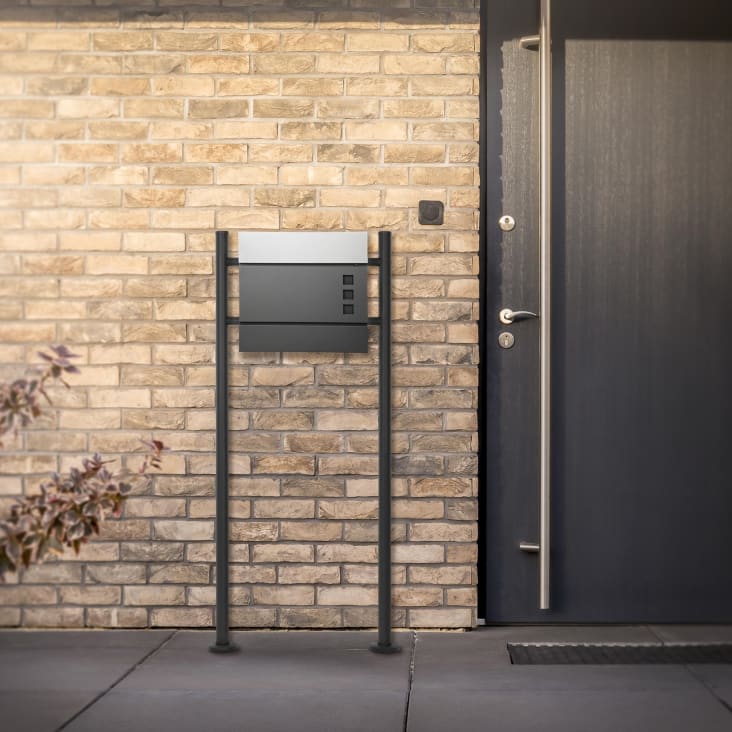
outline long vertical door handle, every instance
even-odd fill
[[[540,377],[541,381],[540,452],[539,571],[539,606],[542,611],[550,608],[550,509],[551,485],[550,481],[551,457],[551,260],[552,150],[552,134],[551,0],[540,0],[540,31],[539,35],[540,81],[540,209],[541,308],[540,331],[541,358]]]

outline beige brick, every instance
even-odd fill
[[[270,211],[260,209],[256,211],[223,211],[216,214],[216,227],[223,228],[261,229],[266,230],[276,229],[279,222],[279,217],[278,212],[274,210]]]
[[[409,570],[409,583],[422,584],[459,585],[469,585],[474,583],[472,568],[469,566],[444,566],[442,567],[411,567]]]
[[[30,143],[4,142],[0,144],[0,162],[5,163],[26,163],[51,162],[54,156],[53,147],[50,143]]]
[[[414,606],[421,607],[438,606],[442,604],[443,596],[443,592],[441,588],[395,587],[393,596],[394,604],[398,606]]]
[[[227,143],[196,144],[192,143],[186,143],[184,153],[186,162],[242,162],[246,161],[247,153],[247,145],[243,144]]]
[[[277,124],[274,122],[228,121],[214,122],[215,137],[220,140],[228,138],[233,139],[271,139],[273,140],[277,138]],[[251,168],[248,166],[243,170],[247,171]],[[252,183],[259,182],[252,179]],[[218,168],[217,174],[221,171]],[[241,169],[241,165],[236,167]]]
[[[185,251],[185,234],[177,232],[128,232],[123,235],[123,249],[130,251]]]
[[[150,624],[154,627],[171,627],[175,628],[186,627],[211,627],[213,623],[213,609],[209,608],[200,607],[196,608],[156,608],[150,611]]]
[[[152,399],[152,406],[173,408],[178,407],[205,408],[214,406],[214,394],[213,390],[207,389],[154,389]]]
[[[315,71],[316,57],[312,55],[300,54],[284,54],[268,53],[261,55],[255,55],[253,63],[253,72],[259,74],[302,74]]]
[[[105,345],[92,345],[89,350],[89,359],[90,363],[108,364],[129,363],[150,363],[150,346],[124,344],[126,345],[107,344]]]
[[[249,160],[252,162],[273,162],[277,163],[310,162],[313,158],[313,151],[311,145],[303,144],[288,144],[284,145],[274,144],[251,144],[249,147]]]
[[[147,618],[147,610],[142,608],[87,608],[87,627],[116,628],[142,628],[147,627],[148,623]]]
[[[253,504],[253,514],[255,518],[314,518],[315,514],[315,504],[313,500],[283,499],[256,499]]]
[[[384,160],[388,163],[440,163],[445,162],[445,147],[442,145],[432,145],[414,144],[410,143],[402,145],[386,145],[384,149]]]
[[[311,166],[304,167],[296,166],[290,166],[279,169],[279,182],[284,185],[313,185],[340,186],[343,182],[343,167],[335,166]],[[265,181],[268,182],[277,182],[275,181]]]
[[[273,51],[279,47],[279,35],[275,33],[223,33],[219,35],[221,49],[227,51],[250,52],[258,52]]]
[[[126,605],[138,606],[181,605],[185,604],[185,591],[183,587],[171,586],[166,586],[157,584],[154,586],[126,586],[124,589],[124,601]]]
[[[298,474],[313,475],[315,471],[315,461],[313,457],[302,455],[273,455],[271,456],[258,456],[253,458],[253,472],[256,474]]]
[[[305,99],[286,98],[282,99],[258,99],[253,102],[253,116],[263,118],[282,118],[295,117],[299,118],[312,116],[314,113],[314,101]]]
[[[373,163],[378,161],[379,153],[379,147],[376,145],[354,144],[319,144],[317,148],[318,161],[323,162],[369,163]]]
[[[378,466],[377,459],[373,457],[342,455],[344,456],[318,457],[318,467],[320,475],[347,475],[351,474],[372,475],[378,474]]]
[[[343,437],[340,435],[317,433],[286,435],[284,443],[285,449],[291,452],[320,453],[337,453],[343,451]]]
[[[225,118],[244,117],[248,116],[249,106],[247,101],[243,100],[232,100],[219,99],[215,100],[189,100],[188,116],[191,118],[207,118],[218,119]]]
[[[59,591],[59,599],[61,603],[66,603],[76,605],[116,605],[120,603],[121,597],[121,588],[109,586],[81,586],[77,587],[62,587]]]
[[[93,33],[93,44],[94,50],[113,51],[130,51],[153,50],[153,32],[133,32],[126,30],[125,31],[105,32]]]
[[[92,79],[91,84],[91,94],[98,96],[142,96],[149,92],[150,84],[149,80],[145,78],[127,77],[116,77],[110,76]]]
[[[89,123],[89,137],[105,140],[140,140],[146,138],[148,133],[148,124],[145,122],[120,122],[116,121],[92,122]]]
[[[472,627],[474,623],[472,611],[468,609],[457,608],[453,609],[449,608],[436,608],[432,609],[412,609],[409,613],[409,619],[410,627],[419,628],[468,628]]]
[[[214,33],[197,33],[189,31],[182,32],[176,31],[161,31],[156,34],[156,46],[157,50],[188,51],[215,50],[218,44],[218,36]]]
[[[182,206],[185,205],[185,189],[138,188],[124,191],[123,201],[126,207],[161,208]]]
[[[260,541],[276,541],[279,536],[279,526],[277,522],[273,521],[235,521],[230,523],[230,540],[237,541],[255,542]]]
[[[129,255],[111,256],[113,255],[91,255],[86,258],[86,273],[91,275],[102,274],[146,274],[148,267],[148,258],[143,256]]]
[[[477,536],[477,528],[475,523],[439,523],[441,522],[419,523],[414,522],[410,527],[410,538],[414,541],[425,541],[472,542],[476,540]]]
[[[36,73],[51,72],[56,70],[56,60],[57,54],[53,53],[48,53],[36,52],[31,54],[27,53],[23,54],[13,53],[0,53],[0,72],[7,73]]]
[[[26,607],[23,612],[23,626],[30,627],[67,628],[80,628],[84,627],[84,608],[44,608]]]
[[[149,144],[141,143],[123,145],[121,149],[121,160],[125,163],[151,163],[178,162],[182,160],[182,145],[179,143],[163,143]]]
[[[244,55],[192,55],[187,57],[186,62],[186,71],[191,74],[245,74],[249,72],[250,65],[248,56]]]
[[[250,190],[237,188],[237,189],[222,190],[217,188],[202,188],[200,189],[189,189],[187,195],[187,205],[192,206],[241,206],[248,207],[250,202]]]
[[[279,93],[279,83],[277,79],[260,78],[249,76],[250,77],[216,79],[216,95],[220,97],[231,96],[276,95]]]
[[[152,183],[158,185],[192,185],[209,184],[213,182],[213,168],[204,166],[194,166],[187,165],[183,166],[175,166],[154,168],[152,174]]]
[[[282,79],[282,96],[306,96],[313,97],[336,96],[342,96],[344,89],[344,81],[341,79],[330,78],[329,77],[291,77]]]
[[[111,408],[116,407],[139,408],[149,408],[151,405],[151,399],[150,392],[145,389],[128,389],[121,388],[117,389],[97,389],[89,394],[89,407],[93,407]]]
[[[60,564],[53,562],[47,562],[49,563],[33,565],[22,572],[22,583],[27,584],[80,584],[82,573],[81,566],[68,564]]]
[[[52,232],[38,231],[8,231],[0,234],[0,247],[6,251],[47,251],[56,248],[56,234]],[[8,254],[3,261],[2,267],[3,274],[20,274],[20,257],[12,257]]]
[[[151,139],[173,140],[188,139],[207,139],[212,137],[213,131],[213,125],[209,122],[192,122],[179,120],[173,121],[165,120],[154,122],[150,126],[150,135]]]
[[[262,605],[313,605],[315,593],[313,587],[299,586],[255,586],[253,589],[253,595],[255,604]]]
[[[300,189],[292,189],[273,188],[269,189],[260,189],[255,191],[254,199],[255,205],[281,208],[314,207],[315,203],[316,194],[314,190]]]
[[[0,51],[8,51],[21,50],[26,48],[26,34],[21,32],[6,32],[0,32]]]
[[[163,301],[156,303],[155,310],[157,319],[166,320],[213,320],[215,308],[215,302],[192,302],[170,301]]]
[[[252,549],[253,555],[252,561],[259,563],[266,563],[311,562],[314,560],[314,549],[312,545],[294,544],[286,544],[278,543],[276,544],[255,544]]]
[[[209,97],[214,95],[214,80],[201,76],[167,76],[152,79],[152,94],[160,96]]]
[[[378,514],[378,501],[370,500],[329,501],[321,500],[318,505],[318,518],[325,519],[375,519]]]
[[[350,409],[348,410],[324,411],[318,412],[316,418],[316,428],[322,430],[376,430],[378,426],[378,416],[376,412],[371,410],[367,411],[362,411]]]
[[[340,139],[341,135],[341,124],[334,122],[286,122],[281,125],[280,134],[281,139],[301,140],[325,140]]]
[[[434,96],[438,97],[451,96],[468,96],[477,94],[477,87],[476,80],[472,78],[462,78],[451,75],[442,75],[440,76],[426,76],[421,78],[417,77],[411,81],[412,95],[417,96]]]
[[[360,606],[369,605],[376,605],[378,600],[376,587],[354,587],[342,586],[340,587],[318,587],[317,592],[317,601],[319,605],[356,605]]]
[[[62,412],[59,418],[59,426],[63,429],[118,429],[121,425],[120,411],[117,409],[94,409],[90,410],[69,410]]]
[[[82,122],[68,121],[54,121],[50,122],[42,121],[36,121],[34,122],[26,122],[23,127],[26,139],[51,139],[55,140],[68,139],[82,139],[84,136],[84,126]],[[7,133],[2,135],[4,139],[11,139],[14,137],[20,137],[20,133],[15,134],[15,128],[10,128],[14,123],[2,123]]]
[[[213,521],[195,520],[155,520],[153,526],[155,539],[186,541],[204,541],[213,539]]]
[[[152,216],[152,224],[154,228],[211,229],[214,225],[214,213],[207,211],[193,211],[181,209],[174,209],[170,210],[161,210],[153,211]]]
[[[124,284],[126,294],[133,297],[177,297],[185,295],[186,291],[186,282],[182,279],[158,277],[151,277],[141,279],[131,278],[127,279]]]
[[[183,100],[169,99],[132,99],[124,101],[124,116],[130,118],[170,118],[179,119],[183,116],[184,104]]]
[[[90,45],[90,38],[89,34],[84,32],[60,31],[48,32],[29,33],[27,37],[27,48],[32,51],[75,50],[88,50]]]

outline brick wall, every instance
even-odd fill
[[[212,275],[214,230],[370,230],[374,252],[378,228],[394,230],[394,624],[411,627],[469,627],[475,623],[476,502],[478,13],[472,0],[435,2],[330,2],[254,3],[208,1],[199,8],[168,0],[91,7],[4,0],[0,13],[0,377],[16,376],[44,344],[62,342],[79,354],[82,372],[70,390],[54,390],[54,407],[34,428],[0,451],[0,510],[51,470],[66,469],[91,450],[124,460],[141,436],[162,438],[173,450],[151,488],[129,499],[123,519],[106,524],[102,538],[74,556],[36,568],[0,587],[0,624],[34,626],[211,626],[214,600],[214,284]],[[359,627],[376,625],[377,339],[373,332],[369,355],[231,352],[232,624],[245,627]],[[447,205],[444,227],[421,227],[415,210],[419,199],[440,199]]]

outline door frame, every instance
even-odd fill
[[[478,323],[479,340],[478,433],[478,557],[477,566],[478,622],[486,622],[487,574],[489,561],[485,532],[488,511],[491,507],[491,491],[486,479],[491,440],[486,403],[495,355],[488,347],[486,332],[488,289],[496,283],[490,279],[495,274],[488,271],[487,255],[489,247],[499,245],[500,237],[497,222],[502,213],[501,209],[502,191],[500,169],[502,147],[501,142],[501,77],[500,30],[515,24],[520,18],[528,26],[527,18],[534,14],[534,28],[539,29],[539,0],[480,0],[479,118],[479,289],[480,315]]]

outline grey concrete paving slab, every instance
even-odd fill
[[[477,672],[493,666],[501,667],[511,662],[505,645],[509,642],[558,642],[577,643],[630,642],[659,642],[653,633],[645,626],[605,626],[589,627],[571,626],[553,627],[524,626],[520,627],[489,627],[466,633],[419,633],[418,638],[420,655],[426,668],[437,668],[441,659],[446,661],[451,658],[451,652],[464,647],[473,647],[475,651],[454,658],[458,666],[469,671]]]
[[[171,631],[32,631],[13,630],[0,632],[0,717],[3,729],[17,729],[26,732],[43,732],[56,729],[108,688],[171,635]]]
[[[690,672],[698,679],[718,698],[732,710],[732,666],[728,665],[705,664],[701,665],[693,665],[689,667]]]
[[[465,692],[449,688],[444,695],[436,695],[433,691],[417,686],[412,693],[407,732],[540,732],[730,732],[732,728],[732,715],[702,689],[689,690],[682,694],[639,690],[621,693],[604,691],[584,692],[568,689],[562,692],[533,690],[505,692]]]
[[[697,643],[714,643],[719,642],[732,643],[732,625],[654,625],[649,627],[662,641],[672,643],[686,642]]]
[[[417,638],[413,681],[410,703],[408,732],[443,732],[448,729],[466,732],[531,732],[535,730],[565,732],[648,732],[653,729],[668,732],[732,732],[732,715],[684,666],[512,666],[505,648],[506,642],[658,642],[647,628],[491,628],[461,635],[420,633]]]
[[[212,633],[182,632],[72,723],[68,732],[128,732],[158,732],[162,730],[224,732],[243,730],[261,732],[296,730],[303,732],[365,732],[369,730],[400,731],[403,727],[408,689],[412,634],[397,634],[397,641],[405,649],[401,654],[382,656],[367,651],[374,634],[353,632],[243,632],[231,634],[241,650],[235,654],[211,654],[206,650],[214,637]]]

